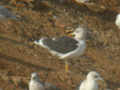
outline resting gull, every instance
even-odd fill
[[[93,71],[89,72],[86,78],[81,84],[78,88],[78,90],[100,90],[98,89],[98,85],[97,81],[99,80],[103,80],[99,74],[100,73],[94,72],[96,71]]]
[[[31,74],[31,79],[29,83],[29,90],[60,90],[60,89],[53,85],[49,83],[41,82],[39,77],[37,73],[35,72]]]
[[[120,12],[116,17],[115,23],[118,28],[120,29]]]
[[[0,5],[0,19],[7,19],[8,18],[12,19],[17,20],[16,16],[6,8],[5,7]]]
[[[54,55],[58,56],[60,59],[65,59],[65,69],[67,73],[68,71],[68,64],[67,59],[71,59],[72,58],[77,57],[83,54],[85,50],[86,46],[85,35],[86,37],[86,28],[81,27],[79,26],[73,33],[73,35],[75,35],[73,38],[71,37],[64,36],[56,38],[49,38],[45,37],[47,38],[42,38],[39,40],[34,41],[34,43],[48,49],[50,52],[51,53]]]

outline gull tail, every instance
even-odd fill
[[[40,38],[42,39],[36,40],[35,39],[34,44],[39,45],[43,47],[45,47],[44,43],[42,42],[46,39],[44,38]]]

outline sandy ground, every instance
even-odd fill
[[[106,10],[101,10],[101,8],[96,11],[93,7],[79,4],[71,3],[67,4],[53,3],[49,1],[43,2],[35,2],[33,8],[31,8],[27,5],[24,7],[16,7],[8,3],[3,0],[0,4],[10,8],[11,10],[18,15],[20,19],[19,21],[11,20],[0,21],[0,88],[3,90],[25,90],[28,86],[28,82],[30,78],[30,74],[33,72],[38,72],[42,81],[49,82],[55,85],[63,90],[75,90],[76,86],[83,80],[89,71],[96,71],[100,73],[103,78],[104,78],[105,82],[100,82],[100,90],[106,90],[107,87],[113,90],[118,90],[120,87],[120,31],[114,23],[116,15],[118,10],[118,6],[120,5],[119,0],[98,0],[98,2],[91,0],[96,5],[103,5]],[[56,57],[51,55],[47,50],[43,48],[33,44],[33,40],[38,39],[44,36],[49,37],[53,37],[67,35],[67,36],[80,24],[85,25],[89,28],[90,33],[89,38],[87,41],[87,48],[84,55],[81,57],[70,60],[69,61],[71,73],[68,74],[64,72],[64,61]]]

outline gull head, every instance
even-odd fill
[[[87,80],[93,80],[98,81],[99,80],[103,80],[103,78],[101,78],[100,74],[94,71],[90,71],[92,72],[89,72],[87,76]]]
[[[31,80],[38,80],[39,78],[38,74],[35,72],[34,71],[31,75]]]
[[[80,40],[85,40],[86,34],[86,28],[84,28],[80,26],[77,28],[76,29],[73,33],[75,39]]]

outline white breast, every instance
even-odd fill
[[[116,27],[117,25],[120,30],[120,14],[118,14],[115,21]]]
[[[30,80],[29,86],[29,90],[45,90],[44,86],[38,82],[32,80],[31,82]]]
[[[80,85],[79,90],[98,90],[98,86],[96,82],[94,81],[89,82],[85,81],[83,83],[82,81],[81,87]]]

